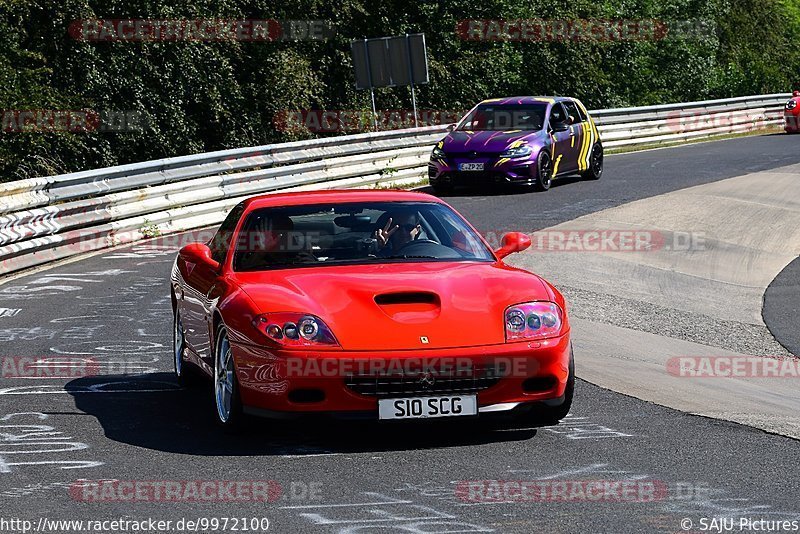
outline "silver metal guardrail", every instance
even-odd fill
[[[410,185],[427,179],[427,161],[432,145],[447,133],[446,125],[436,126],[332,137],[190,155],[0,184],[0,275],[34,267],[55,260],[163,234],[213,225],[221,222],[228,210],[242,199],[260,193],[290,190]],[[645,107],[591,110],[605,147],[611,151],[635,147],[664,145],[719,135],[751,131],[781,124],[783,106],[791,94],[787,93]]]

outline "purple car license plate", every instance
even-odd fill
[[[461,171],[484,171],[484,162],[473,162],[471,163],[463,163],[459,164],[458,169]]]

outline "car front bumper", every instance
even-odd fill
[[[378,398],[403,398],[419,396],[440,396],[476,394],[480,415],[518,410],[532,403],[558,403],[564,397],[569,371],[570,349],[569,332],[560,337],[536,342],[519,342],[477,347],[415,351],[378,351],[374,352],[269,350],[263,347],[233,343],[232,347],[243,406],[246,412],[272,417],[281,417],[308,414],[327,414],[378,419]],[[421,386],[418,379],[428,371],[438,386]]]
[[[430,160],[428,168],[428,177],[431,185],[477,185],[489,183],[514,184],[529,184],[534,182],[537,176],[537,167],[535,159],[530,157],[515,159],[496,159],[486,158],[468,159],[450,158],[446,160]],[[484,163],[484,171],[460,171],[458,166],[462,163]]]

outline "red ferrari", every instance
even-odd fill
[[[529,236],[515,232],[503,235],[502,246],[495,251],[464,218],[437,197],[417,192],[352,190],[346,191],[276,194],[250,198],[233,208],[209,243],[193,243],[180,250],[171,274],[172,302],[174,313],[174,370],[181,383],[198,370],[214,379],[215,419],[225,427],[239,425],[244,414],[280,417],[312,413],[389,420],[471,417],[505,414],[529,424],[554,423],[567,415],[572,401],[575,377],[565,300],[553,286],[535,274],[504,264],[503,257],[531,246]]]
[[[796,133],[800,132],[800,91],[796,90],[793,93],[792,98],[785,104],[784,117],[785,121],[784,126],[786,133]]]

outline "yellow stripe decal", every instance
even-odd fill
[[[584,123],[582,125],[583,135],[582,144],[580,153],[579,158],[579,170],[585,170],[587,167],[586,162],[586,158],[587,148],[590,141],[589,128],[588,124]]]
[[[557,174],[559,164],[562,158],[562,155],[559,155],[556,159],[554,165],[552,174],[552,178],[555,178]]]
[[[590,118],[589,126],[591,138],[587,151],[586,160],[586,169],[589,169],[591,164],[591,155],[594,145],[598,138],[597,136],[596,129],[593,123]]]

